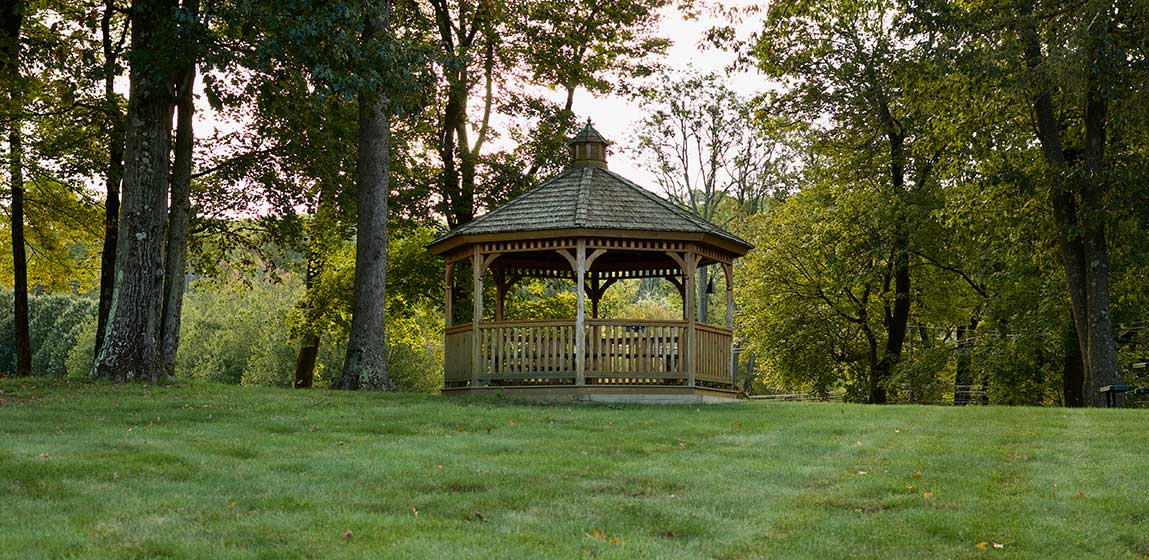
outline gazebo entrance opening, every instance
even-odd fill
[[[736,397],[732,350],[733,304],[733,261],[751,249],[749,244],[721,228],[691,214],[607,169],[607,143],[589,124],[570,141],[572,162],[568,169],[531,190],[439,238],[428,247],[446,260],[445,393],[504,391],[530,397],[693,400]],[[600,304],[613,285],[632,279],[660,279],[676,287],[683,308],[669,320],[600,317]],[[573,316],[550,320],[524,320],[507,314],[507,296],[524,279],[563,279],[571,282],[576,300]],[[726,313],[715,325],[699,318],[699,299],[711,291],[698,272],[705,268],[720,277]]]

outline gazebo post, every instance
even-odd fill
[[[585,279],[587,266],[586,239],[578,239],[576,253],[576,285],[577,301],[575,354],[576,370],[576,385],[581,386],[585,385],[585,346],[586,340],[585,317]]]
[[[448,327],[452,326],[453,318],[453,277],[455,263],[451,262],[447,262],[445,269],[445,326]]]
[[[472,344],[471,377],[471,386],[478,386],[481,355],[481,333],[480,329],[483,311],[483,285],[482,278],[484,270],[484,260],[479,245],[474,245],[472,260],[474,295]]]
[[[733,284],[733,266],[729,263],[724,263],[723,266],[726,282],[726,311],[725,324],[726,328],[733,332],[734,324],[734,307]],[[732,385],[736,382],[735,378],[737,367],[736,356],[733,350],[733,336],[731,342],[729,373]]]
[[[685,253],[684,312],[687,322],[686,351],[687,385],[691,387],[695,386],[696,372],[696,290],[696,275],[698,261],[693,247]]]

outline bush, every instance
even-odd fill
[[[69,295],[49,294],[29,297],[29,332],[32,354],[32,370],[34,375],[63,376],[67,374],[69,357],[87,324],[95,322],[97,302],[89,298]],[[0,340],[0,372],[11,374],[15,369],[15,340],[13,306],[13,293],[9,290],[0,288]]]
[[[282,283],[260,281],[222,285],[205,282],[197,284],[186,294],[182,319],[181,340],[176,366],[176,376],[232,384],[239,384],[251,367],[256,367],[252,359],[258,359],[260,366],[273,367],[276,372],[287,362],[282,358],[292,351],[289,342],[289,318],[295,302],[302,294],[302,288],[297,280],[289,277]],[[266,375],[274,375],[270,369]]]

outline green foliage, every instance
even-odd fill
[[[32,371],[34,375],[65,376],[70,370],[70,353],[84,341],[83,334],[95,320],[96,302],[88,298],[53,294],[33,296],[29,298],[29,333],[32,349]],[[0,359],[0,374],[11,373],[15,368],[13,306],[12,291],[0,288]],[[93,351],[90,345],[86,352]]]
[[[103,209],[88,198],[89,193],[75,191],[73,186],[46,179],[25,183],[25,241],[28,247],[28,284],[33,291],[76,293],[85,293],[97,286],[100,266],[100,248],[103,238]],[[13,284],[13,263],[11,250],[0,252],[0,284],[10,288]],[[9,220],[0,221],[0,237],[11,242],[11,226]]]
[[[215,284],[204,282],[194,284],[185,297],[181,341],[176,367],[176,376],[225,383],[240,383],[255,358],[260,358],[260,365],[281,365],[283,360],[271,360],[269,355],[281,355],[292,350],[289,344],[288,319],[295,301],[302,294],[299,280],[292,276],[280,284],[265,280],[258,280],[247,285],[240,283]]]

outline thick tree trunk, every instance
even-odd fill
[[[9,147],[8,160],[11,202],[10,210],[11,240],[13,259],[14,293],[15,376],[31,375],[31,349],[29,331],[29,320],[26,247],[24,229],[24,192],[21,120],[15,113],[23,110],[20,92],[21,88],[20,57],[21,29],[26,5],[21,0],[0,5],[0,79],[7,81],[10,106],[8,141]]]
[[[1097,13],[1090,18],[1088,54],[1089,60],[1085,117],[1085,144],[1081,195],[1084,236],[1085,264],[1086,321],[1089,335],[1085,356],[1088,366],[1085,371],[1084,390],[1086,402],[1093,407],[1106,406],[1105,400],[1099,389],[1104,386],[1122,383],[1118,362],[1108,296],[1108,253],[1105,232],[1105,212],[1104,205],[1105,178],[1104,161],[1106,142],[1106,126],[1110,85],[1104,73],[1109,59],[1108,47],[1112,6],[1101,3]],[[1124,395],[1119,393],[1117,406],[1124,406]]]
[[[352,325],[342,374],[334,387],[341,389],[365,389],[394,390],[387,368],[385,334],[388,193],[389,189],[390,122],[388,99],[380,92],[374,95],[359,94],[359,125],[356,187],[358,211],[357,221],[356,256]],[[390,2],[384,0],[382,16],[375,21],[368,21],[365,35],[369,40],[376,32],[384,36],[389,36]]]
[[[162,373],[160,342],[160,316],[163,300],[163,251],[170,163],[172,102],[170,91],[170,76],[159,70],[170,54],[165,43],[174,24],[173,17],[176,6],[173,0],[137,0],[132,7],[132,62],[130,72],[130,97],[126,120],[124,166],[121,213],[119,223],[115,290],[106,333],[93,371],[93,375],[121,382],[138,380],[157,383]]]
[[[185,292],[186,262],[189,226],[191,217],[190,194],[194,141],[193,119],[195,110],[194,103],[194,85],[196,77],[195,61],[190,61],[189,65],[180,73],[177,85],[177,119],[167,229],[165,258],[164,303],[161,321],[161,338],[164,375],[174,376],[179,343],[183,297]],[[193,0],[187,4],[190,15],[198,11],[198,2]]]
[[[112,36],[111,22],[116,12],[115,0],[105,0],[104,11],[101,20],[101,40],[104,57],[104,88],[105,124],[108,135],[108,160],[105,172],[105,204],[104,237],[101,258],[100,287],[98,308],[96,341],[93,351],[98,356],[106,330],[108,317],[111,307],[115,281],[115,266],[118,236],[118,224],[120,200],[120,190],[123,168],[125,124],[119,101],[114,89],[119,53]]]

